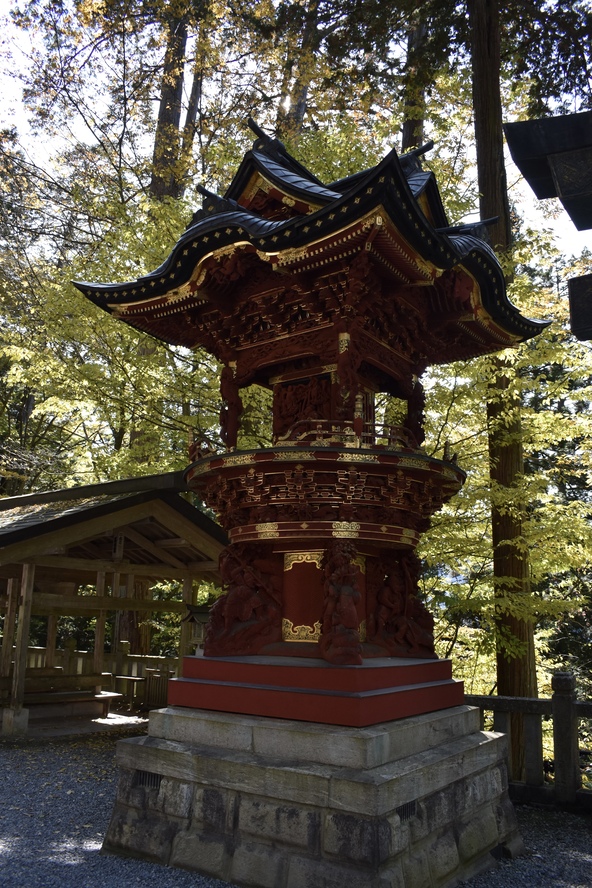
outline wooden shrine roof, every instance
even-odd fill
[[[286,327],[281,294],[307,277],[327,278],[332,274],[342,274],[361,255],[367,254],[395,308],[399,299],[418,306],[423,328],[435,332],[432,344],[425,336],[423,365],[443,363],[497,350],[537,335],[548,323],[525,318],[507,298],[503,273],[495,254],[483,238],[483,225],[449,226],[433,173],[422,170],[418,151],[399,157],[394,149],[377,166],[326,186],[287,153],[283,145],[256,130],[260,136],[245,156],[224,198],[205,192],[204,204],[161,267],[133,282],[100,284],[79,282],[75,285],[96,304],[134,327],[170,343],[191,347],[204,346],[223,361],[226,340],[225,318],[237,314],[237,302],[250,300],[255,293],[267,293],[277,330]],[[399,322],[395,309],[391,322],[395,328]]]
[[[36,565],[36,584],[42,592],[36,595],[37,613],[56,599],[42,596],[43,589],[62,583],[94,584],[99,571],[144,579],[151,584],[161,580],[218,580],[218,556],[228,540],[224,531],[199,509],[187,502],[180,494],[186,490],[181,473],[162,475],[29,495],[0,499],[0,578],[20,575],[21,564],[30,562]],[[83,603],[88,608],[93,604],[91,595]]]

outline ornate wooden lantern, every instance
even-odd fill
[[[524,318],[506,297],[503,273],[479,226],[449,227],[433,174],[420,168],[420,150],[400,157],[393,151],[375,167],[326,186],[253,124],[258,139],[244,158],[224,198],[205,193],[204,203],[162,267],[129,284],[77,284],[84,294],[114,316],[169,343],[206,349],[223,364],[221,377],[223,453],[206,452],[196,443],[187,475],[188,484],[218,516],[231,541],[220,562],[227,591],[213,608],[203,658],[248,657],[297,657],[300,664],[360,665],[379,658],[434,659],[433,620],[418,597],[419,563],[414,550],[432,515],[463,485],[464,473],[447,454],[436,460],[422,451],[424,396],[419,379],[428,366],[498,351],[537,334],[546,324]],[[273,447],[237,451],[242,409],[240,389],[255,382],[273,391]],[[385,423],[375,404],[381,392],[395,397],[403,409],[398,424]],[[199,678],[206,667],[197,661],[184,669],[185,678]],[[180,684],[171,702],[188,703]],[[210,661],[208,677],[227,679]]]

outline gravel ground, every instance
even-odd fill
[[[223,888],[223,882],[141,861],[100,854],[101,843],[113,805],[117,775],[114,763],[114,744],[122,732],[70,737],[51,737],[13,741],[0,741],[1,778],[0,783],[0,887],[7,888],[130,888],[137,886],[153,888]],[[545,810],[522,807],[517,810],[523,838],[528,851],[527,856],[510,862],[503,862],[498,869],[464,883],[472,888],[547,888],[590,888],[592,884],[592,818]]]
[[[166,868],[156,864],[99,853],[114,802],[117,776],[114,760],[115,740],[130,733],[95,733],[69,738],[62,737],[0,742],[0,888],[134,888],[224,888],[226,883],[176,869]]]

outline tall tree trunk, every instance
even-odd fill
[[[497,619],[498,623],[497,686],[499,695],[520,696],[537,696],[533,623],[513,616],[508,607],[512,597],[530,595],[528,550],[523,537],[523,508],[517,491],[523,471],[522,437],[519,383],[511,359],[502,355],[495,360],[495,371],[488,408],[490,476],[492,483],[492,534],[494,573],[494,588],[498,601]],[[473,96],[481,218],[499,217],[497,223],[491,227],[492,243],[496,250],[506,252],[511,245],[511,225],[503,151],[502,112],[500,84],[500,32],[498,0],[468,0],[472,46]],[[512,740],[512,770],[515,779],[520,779],[524,769],[521,719],[513,717],[511,726]],[[519,641],[522,652],[513,659],[508,656],[503,641],[508,635]]]
[[[191,167],[193,154],[193,149],[197,127],[197,119],[201,104],[204,73],[203,69],[204,63],[199,45],[196,48],[196,54],[193,65],[191,87],[182,134],[180,173],[180,197],[184,190],[183,183]]]
[[[276,126],[279,137],[295,141],[302,130],[307,108],[308,92],[314,69],[314,57],[318,49],[320,37],[318,27],[318,0],[309,0],[303,29],[299,37],[295,53],[296,57],[287,60],[284,80],[285,92],[277,114]],[[290,84],[294,70],[296,73],[293,83]]]
[[[180,127],[188,22],[186,17],[173,17],[168,24],[168,38],[161,85],[161,95],[154,144],[150,193],[159,200],[168,197],[179,198],[182,193],[181,171],[180,166],[181,138]]]
[[[407,57],[404,78],[404,117],[402,129],[402,153],[422,145],[424,141],[425,91],[426,84],[425,75],[420,74],[422,63],[422,55],[427,35],[427,26],[420,23],[409,32],[407,40]],[[424,58],[423,65],[427,64]]]

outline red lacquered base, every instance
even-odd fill
[[[183,659],[183,676],[169,682],[168,705],[357,727],[362,727],[462,705],[464,701],[464,683],[452,680],[450,660],[423,660],[384,658],[365,661],[362,666],[333,666],[322,660],[256,656],[223,658],[187,657]]]

